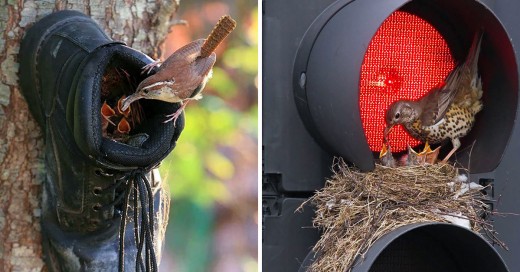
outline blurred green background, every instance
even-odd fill
[[[213,70],[213,76],[203,92],[204,99],[189,104],[185,110],[186,126],[174,150],[160,167],[162,177],[169,185],[172,198],[169,223],[166,235],[166,243],[161,262],[161,271],[257,271],[258,257],[258,211],[257,207],[258,185],[258,109],[257,105],[258,33],[258,18],[257,1],[181,1],[177,19],[186,21],[188,25],[174,25],[163,48],[163,59],[180,47],[193,40],[206,37],[222,15],[228,14],[237,21],[237,27],[217,49],[217,61]]]

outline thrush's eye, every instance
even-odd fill
[[[398,113],[400,112],[396,113],[394,119],[399,119],[400,117],[400,113]]]

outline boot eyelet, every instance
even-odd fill
[[[102,205],[98,203],[97,203],[93,205],[92,208],[95,212],[101,211],[100,210],[102,207]]]
[[[102,188],[97,186],[93,188],[93,191],[92,191],[94,195],[99,196],[102,192]]]

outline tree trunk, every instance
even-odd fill
[[[174,14],[178,7],[178,1],[156,1],[136,0],[130,1],[102,0],[52,1],[16,1],[0,1],[0,242],[0,271],[44,271],[40,229],[40,201],[41,185],[45,176],[44,157],[42,152],[44,144],[39,127],[28,111],[28,107],[20,92],[18,84],[18,54],[20,42],[27,28],[36,21],[54,11],[66,9],[78,10],[90,16],[99,23],[109,36],[116,40],[123,41],[129,46],[145,52],[155,59],[161,55],[161,48]]]

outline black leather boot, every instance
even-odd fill
[[[43,188],[42,211],[42,229],[46,261],[50,271],[108,271],[129,270],[156,271],[161,249],[168,216],[169,198],[155,168],[171,152],[184,126],[184,116],[178,119],[176,126],[163,123],[165,116],[178,109],[180,105],[151,100],[140,101],[142,117],[124,141],[104,136],[101,112],[102,103],[110,98],[112,90],[127,84],[134,86],[144,79],[140,74],[141,67],[153,61],[144,54],[111,40],[93,20],[79,12],[71,11],[60,11],[47,16],[28,29],[20,47],[20,85],[30,109],[43,131],[46,145],[45,150],[46,178]],[[111,85],[107,83],[107,78],[113,80]]]

